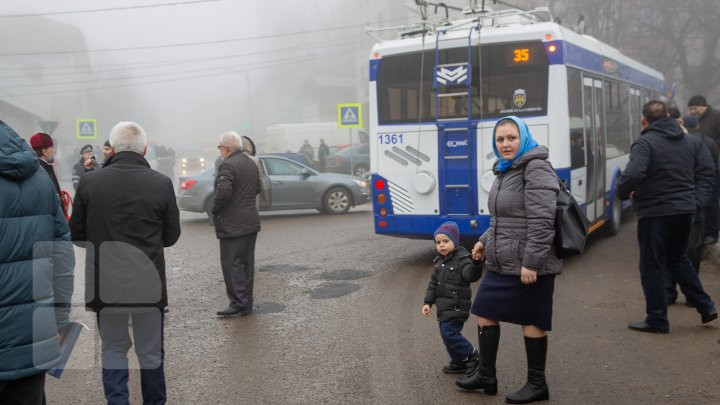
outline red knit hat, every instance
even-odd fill
[[[33,150],[40,150],[48,148],[54,146],[53,140],[52,140],[51,136],[45,133],[35,133],[30,139],[30,144]]]

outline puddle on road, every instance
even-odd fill
[[[292,265],[278,264],[280,265],[266,265],[258,268],[257,271],[261,272],[278,273],[289,273],[300,272],[308,270],[308,267],[304,266]]]
[[[360,289],[360,286],[356,284],[344,283],[334,283],[332,284],[325,284],[321,286],[310,291],[310,295],[312,299],[327,299],[338,298],[356,291]]]
[[[344,280],[355,280],[367,277],[371,274],[367,271],[355,270],[350,270],[346,269],[344,270],[340,270],[327,272],[323,272],[319,277],[330,280],[335,280],[339,281]]]
[[[253,314],[265,314],[278,313],[284,311],[286,307],[284,304],[271,302],[262,302],[253,304]]]

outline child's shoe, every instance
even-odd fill
[[[442,367],[442,371],[449,374],[460,373],[468,373],[474,370],[478,363],[479,358],[479,354],[476,349],[471,355],[461,361],[457,363],[450,362],[450,363]]]
[[[466,361],[462,361],[458,363],[456,363],[450,362],[450,363],[442,367],[442,371],[449,374],[461,373],[465,373],[467,369]]]

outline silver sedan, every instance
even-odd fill
[[[260,211],[307,209],[314,209],[331,214],[346,213],[352,207],[367,203],[370,195],[367,182],[354,176],[331,173],[321,173],[307,166],[293,160],[278,156],[266,155],[258,155],[261,165],[261,173],[270,198],[268,203],[261,202]],[[178,207],[182,210],[208,213],[209,218],[213,202],[215,169],[209,169],[197,176],[181,177],[179,193],[177,197]]]

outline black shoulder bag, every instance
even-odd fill
[[[560,258],[564,258],[576,255],[582,252],[585,246],[588,235],[588,228],[589,224],[585,215],[567,187],[566,182],[558,178],[560,189],[557,197],[555,223],[555,235],[554,242],[556,250],[556,255]]]
[[[559,184],[559,191],[557,196],[555,222],[554,224],[555,230],[554,242],[557,258],[564,258],[573,256],[582,253],[587,240],[589,223],[585,215],[577,202],[569,190],[565,181],[556,177]],[[551,163],[547,161],[554,173],[555,173]],[[524,175],[525,166],[523,167],[523,179]]]

